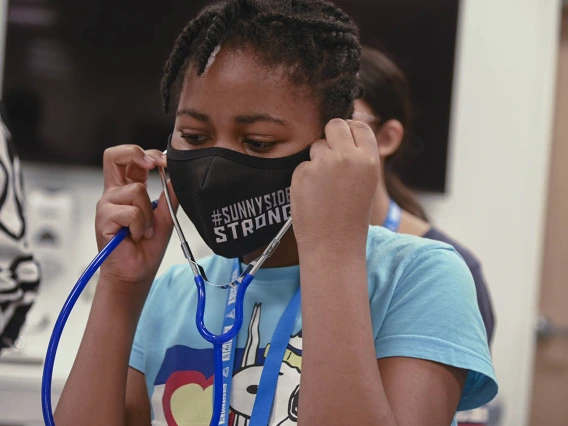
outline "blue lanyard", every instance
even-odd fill
[[[233,345],[235,338],[222,345],[222,367],[223,381],[223,395],[219,425],[224,425],[228,423],[229,419],[229,413],[228,404],[230,404],[231,385],[232,381],[234,366],[235,350],[236,344]],[[231,329],[235,321],[235,304],[238,287],[231,287],[227,298],[222,334]],[[231,283],[238,278],[240,274],[240,261],[235,258],[233,265]],[[221,374],[216,371],[215,374]]]
[[[278,379],[282,361],[295,325],[296,320],[301,304],[301,297],[300,288],[298,288],[285,310],[278,323],[271,340],[269,351],[264,364],[254,404],[249,426],[266,426],[269,420],[273,404]],[[222,350],[223,400],[219,425],[224,425],[228,423],[231,388],[234,366],[236,345],[233,339],[223,345]],[[223,333],[231,329],[235,321],[235,306],[238,287],[234,287],[229,290],[223,324]],[[383,224],[384,227],[394,232],[398,231],[400,225],[402,210],[395,201],[391,199],[387,215]],[[235,259],[233,263],[231,281],[237,280],[241,272],[239,259]]]
[[[254,404],[249,426],[267,426],[269,421],[282,362],[291,336],[294,330],[297,315],[300,309],[301,301],[301,297],[300,288],[298,288],[285,310],[279,321],[272,337],[269,351],[264,364],[258,389]]]
[[[397,232],[399,228],[401,220],[402,210],[395,201],[391,199],[389,205],[387,216],[382,226],[394,232]]]
[[[301,297],[300,288],[298,288],[278,322],[270,343],[270,348],[264,364],[256,397],[254,404],[249,426],[266,426],[270,419],[277,383],[283,359],[291,336],[294,330],[296,320],[301,304]],[[231,386],[234,366],[236,344],[232,344],[236,338],[224,344],[222,349],[223,399],[219,425],[224,425],[228,423]],[[235,321],[235,311],[234,306],[236,301],[237,287],[230,289],[227,300],[223,325],[223,332],[229,330]],[[240,260],[234,259],[231,280],[237,279],[240,274]]]

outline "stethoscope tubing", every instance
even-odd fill
[[[254,278],[255,273],[272,254],[278,246],[281,239],[292,225],[292,218],[288,219],[277,235],[257,260],[253,261],[240,277],[223,288],[234,287],[238,286],[235,307],[235,321],[230,330],[218,335],[211,333],[206,326],[204,320],[206,301],[205,280],[201,274],[189,247],[175,213],[167,185],[166,175],[163,168],[159,168],[160,177],[169,211],[184,254],[190,265],[198,291],[198,303],[196,317],[197,330],[204,339],[213,344],[215,369],[214,384],[213,412],[210,426],[218,426],[220,417],[223,396],[222,353],[222,346],[233,339],[241,329],[243,321],[244,298],[248,287]],[[108,257],[130,233],[129,228],[125,227],[120,229],[117,233],[98,254],[83,273],[68,296],[56,321],[48,346],[43,370],[41,394],[43,415],[46,426],[56,426],[53,415],[51,392],[54,364],[58,347],[63,330],[71,312],[84,289],[96,272]],[[156,200],[152,204],[154,210],[157,206]]]
[[[96,272],[108,257],[130,233],[129,228],[122,228],[99,253],[83,273],[71,291],[56,321],[48,346],[43,370],[41,396],[42,400],[42,412],[46,426],[56,426],[53,414],[52,397],[51,392],[55,359],[62,333],[70,314],[81,294]],[[221,410],[223,386],[222,365],[222,346],[236,336],[242,326],[243,318],[243,307],[246,290],[254,278],[251,274],[246,274],[238,288],[235,306],[235,322],[230,330],[220,335],[215,335],[208,330],[204,322],[204,315],[206,303],[205,282],[201,275],[194,278],[198,289],[198,305],[196,317],[196,322],[199,333],[208,341],[214,345],[214,360],[215,366],[214,387],[213,414],[210,425],[218,426]]]
[[[51,392],[54,364],[59,343],[66,323],[71,312],[84,289],[102,264],[115,249],[130,233],[129,228],[121,228],[117,233],[98,254],[89,265],[83,273],[73,288],[65,302],[61,311],[56,321],[48,346],[43,370],[41,395],[42,401],[42,410],[44,419],[46,426],[55,426],[52,407],[52,401]]]
[[[204,316],[206,302],[205,281],[200,275],[194,278],[198,291],[196,321],[197,327],[199,332],[204,339],[213,344],[223,344],[233,339],[239,331],[242,326],[243,320],[243,312],[244,298],[248,287],[254,278],[255,277],[247,273],[244,277],[240,285],[238,286],[235,305],[235,321],[230,330],[227,331],[220,335],[216,335],[210,332],[205,325]]]
[[[232,340],[238,333],[242,327],[243,317],[244,298],[248,287],[254,278],[254,276],[247,273],[243,278],[237,289],[235,305],[235,321],[229,330],[219,335],[215,335],[209,331],[205,324],[204,317],[206,302],[205,281],[201,275],[196,276],[194,280],[196,284],[198,293],[197,303],[196,322],[198,331],[204,339],[213,344],[214,352],[214,365],[215,371],[214,378],[212,419],[211,417],[210,426],[217,426],[220,420],[223,397],[223,381],[222,348],[224,344]]]

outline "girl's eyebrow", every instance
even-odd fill
[[[241,124],[252,124],[256,122],[263,121],[275,123],[286,127],[290,125],[281,119],[270,115],[265,113],[251,113],[253,114],[241,115],[235,117],[236,123]]]
[[[184,108],[182,109],[181,109],[176,112],[176,116],[188,115],[196,119],[197,120],[204,122],[209,122],[210,120],[209,116],[203,113],[201,113],[193,109],[188,108]]]
[[[266,113],[252,113],[250,114],[240,115],[235,117],[234,121],[238,124],[252,124],[258,122],[270,122],[278,124],[286,127],[290,127],[288,123],[280,118],[270,115]],[[210,122],[210,117],[206,114],[200,112],[194,109],[188,108],[179,109],[176,113],[176,116],[181,116],[186,115],[191,117],[199,121],[206,122]]]

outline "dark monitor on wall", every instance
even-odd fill
[[[72,0],[9,0],[8,8],[3,98],[6,113],[20,156],[27,161],[101,166],[103,149],[117,144],[132,143],[147,148],[164,149],[173,124],[173,117],[162,114],[159,86],[163,66],[177,34],[207,1],[164,0],[158,3],[127,0],[98,0],[87,2]],[[408,75],[414,96],[415,119],[411,135],[413,154],[404,169],[397,171],[405,182],[418,189],[443,192],[445,185],[448,136],[459,0],[345,0],[337,2],[360,23],[362,41],[382,50],[395,60]]]

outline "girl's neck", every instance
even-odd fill
[[[269,257],[263,265],[262,268],[273,268],[291,266],[299,264],[299,257],[295,237],[292,229],[290,229],[281,240],[280,243],[274,252],[271,257]],[[250,254],[243,256],[243,261],[247,264],[260,257],[265,248],[262,248]]]
[[[375,195],[374,201],[373,208],[371,212],[371,225],[377,225],[381,226],[383,225],[388,214],[390,199],[390,197],[387,191],[386,186],[384,182],[384,175],[382,175],[379,182]]]
[[[373,208],[371,214],[371,225],[383,226],[388,213],[390,201],[390,196],[387,191],[383,173],[379,182],[375,196]],[[419,218],[404,210],[403,209],[398,233],[419,236],[423,236],[430,230],[431,225]]]

